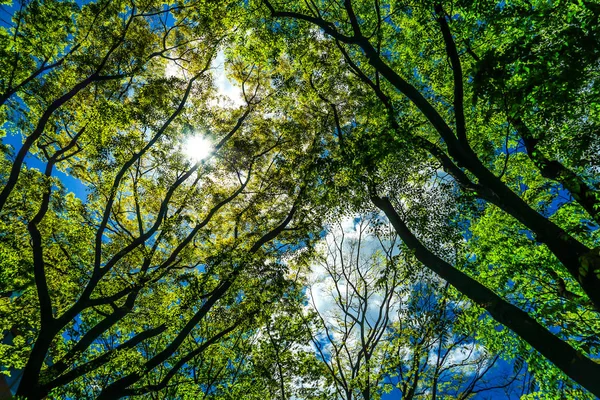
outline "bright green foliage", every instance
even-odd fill
[[[268,27],[286,40],[287,57],[303,71],[304,89],[313,92],[293,94],[326,115],[337,140],[329,143],[333,180],[326,182],[346,207],[360,211],[370,199],[388,196],[410,232],[401,237],[406,242],[414,232],[420,251],[419,260],[432,269],[446,262],[442,275],[457,277],[451,284],[464,284],[463,293],[479,302],[495,319],[520,323],[525,319],[512,304],[527,312],[549,340],[568,342],[576,360],[587,357],[586,365],[595,369],[598,307],[597,256],[597,164],[596,115],[592,110],[597,100],[598,32],[598,6],[593,3],[555,2],[458,3],[361,1],[327,2],[294,2],[262,1],[253,4],[271,18]],[[532,363],[541,390],[574,385],[558,373],[541,366],[538,355],[519,345],[520,353]],[[457,233],[469,240],[453,256],[447,245]],[[483,342],[493,343],[497,334],[491,323],[477,334]],[[531,334],[525,339],[540,350],[538,335]],[[482,318],[480,309],[471,314],[472,323]],[[437,185],[446,186],[442,191],[423,195]],[[464,283],[473,276],[483,287]],[[596,384],[591,372],[587,377],[590,387]],[[571,361],[565,361],[561,370],[566,371]],[[552,345],[544,355],[552,356]],[[499,306],[511,309],[510,315]]]
[[[172,398],[321,398],[361,396],[374,399],[396,386],[405,398],[426,396],[425,387],[435,387],[438,398],[473,396],[472,375],[439,362],[445,350],[465,343],[483,349],[470,365],[483,371],[499,357],[511,361],[528,398],[587,397],[600,393],[597,375],[600,286],[598,149],[599,107],[600,6],[593,1],[422,2],[372,1],[98,1],[82,4],[71,1],[36,0],[16,4],[11,26],[0,26],[0,183],[0,330],[17,332],[13,342],[0,344],[0,364],[24,374],[18,394],[30,398],[117,398],[122,396]],[[362,259],[340,245],[340,259],[360,261],[344,280],[359,292],[386,294],[386,318],[365,330],[368,312],[362,313],[362,333],[374,340],[351,344],[348,312],[337,315],[335,330],[307,304],[308,275],[323,258],[313,245],[342,216],[373,213],[374,205],[385,213],[392,227],[362,217],[372,237],[399,242]],[[219,92],[216,59],[225,59],[227,78],[241,88],[240,103],[226,105]],[[201,161],[184,155],[187,141],[199,135],[213,143],[212,153]],[[347,311],[352,302],[340,288],[341,269],[333,262],[328,271],[338,287],[336,304]],[[332,330],[326,352],[318,346],[326,328]]]
[[[314,166],[318,156],[318,133],[312,127],[287,121],[284,112],[274,118],[264,117],[277,94],[261,71],[249,68],[239,71],[247,95],[244,107],[219,108],[210,67],[234,26],[236,11],[212,3],[176,4],[172,9],[161,3],[92,3],[79,9],[72,3],[35,2],[23,7],[14,19],[15,28],[3,33],[17,43],[7,49],[16,61],[3,71],[4,113],[10,134],[23,136],[24,143],[11,161],[3,163],[2,330],[17,329],[18,337],[2,349],[2,365],[23,371],[19,394],[31,398],[45,396],[78,398],[115,397],[156,392],[181,381],[181,393],[190,392],[188,371],[211,344],[232,342],[241,335],[251,335],[290,286],[278,258],[318,226],[318,210],[305,201],[314,182]],[[206,160],[191,161],[182,154],[187,140],[197,134],[212,142],[213,150]],[[52,175],[58,170],[69,175],[88,191],[84,200],[67,193],[61,180]],[[64,32],[52,25],[40,27],[40,18],[50,18],[60,26],[59,11],[74,25],[71,31]],[[27,168],[24,156],[28,150],[48,166],[42,171]],[[175,76],[165,75],[174,64],[181,66]],[[192,383],[211,386],[209,379]]]

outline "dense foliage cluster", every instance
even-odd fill
[[[98,0],[22,0],[0,6],[0,316],[0,374],[15,395],[22,398],[325,399],[463,399],[502,395],[508,398],[593,398],[600,395],[600,6],[597,1],[426,1],[366,0],[320,1]],[[190,155],[193,142],[205,147]]]

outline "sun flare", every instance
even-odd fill
[[[192,136],[186,140],[183,147],[183,151],[186,156],[192,161],[197,162],[207,158],[213,150],[212,142],[206,138],[202,136]]]

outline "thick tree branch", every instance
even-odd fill
[[[544,177],[560,183],[571,193],[576,202],[580,204],[593,219],[595,222],[600,224],[600,197],[596,191],[588,185],[576,174],[558,161],[549,159],[539,150],[537,146],[539,142],[520,117],[510,120],[516,128],[524,142],[528,156]]]
[[[336,39],[349,44],[357,43],[357,39],[354,37],[347,36],[340,33],[338,31],[332,23],[326,21],[319,17],[315,17],[293,12],[280,11],[276,11],[269,0],[263,0],[263,2],[269,10],[272,17],[292,18],[302,20],[316,25],[323,29],[325,33]]]
[[[503,299],[474,279],[457,269],[429,251],[410,230],[396,211],[388,198],[383,198],[373,195],[371,199],[374,204],[385,213],[404,243],[412,250],[419,261],[453,286],[470,299],[487,310],[494,319],[512,330],[553,363],[568,376],[596,395],[600,395],[600,382],[597,378],[600,374],[600,365],[591,360],[568,344],[555,336],[526,313]]]
[[[54,388],[65,385],[86,374],[102,366],[109,362],[117,356],[119,352],[128,349],[134,348],[144,341],[160,334],[166,330],[167,326],[163,324],[157,327],[143,331],[139,333],[127,341],[110,350],[105,352],[97,358],[78,366],[65,374],[61,375],[55,379],[44,385],[40,389],[41,396],[45,395]]]
[[[469,146],[466,134],[466,125],[464,111],[464,98],[463,77],[462,68],[458,52],[447,21],[447,16],[441,4],[436,4],[435,10],[445,43],[447,53],[451,63],[453,72],[454,90],[454,98],[453,102],[456,121],[456,128],[458,140],[465,146]]]

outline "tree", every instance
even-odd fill
[[[327,396],[317,388],[297,389],[296,380],[328,375],[305,345],[309,331],[285,314],[302,302],[297,280],[289,275],[284,256],[303,254],[319,237],[326,221],[351,213],[382,211],[403,244],[402,254],[432,271],[470,300],[459,316],[477,331],[477,342],[496,354],[502,339],[512,344],[505,354],[530,368],[534,387],[549,394],[554,386],[577,398],[599,393],[598,338],[600,301],[597,138],[592,134],[598,127],[598,6],[591,2],[401,2],[392,1],[296,2],[220,2],[193,0],[176,3],[101,0],[83,5],[53,0],[19,2],[10,25],[0,27],[0,125],[4,136],[0,166],[0,306],[2,331],[18,332],[12,343],[0,345],[1,364],[24,371],[18,393],[28,398],[57,397],[189,396],[198,387],[207,397],[246,394],[256,397]],[[240,85],[242,106],[221,107],[213,71],[220,54],[226,59],[228,78]],[[353,381],[371,397],[371,383],[381,381],[380,369],[360,360]],[[213,143],[195,161],[183,155],[187,139]],[[380,282],[392,297],[397,271],[392,268]],[[373,343],[382,343],[382,323],[361,354],[371,354]],[[439,306],[424,326],[442,321],[447,306]],[[400,326],[392,342],[417,327]],[[417,302],[429,294],[412,288]],[[436,297],[459,296],[450,289]],[[518,335],[499,329],[499,322]]]
[[[280,267],[270,267],[267,260],[283,253],[313,229],[316,216],[304,200],[314,182],[311,170],[319,153],[314,131],[286,121],[265,119],[262,101],[275,93],[261,72],[251,68],[236,71],[243,79],[245,107],[224,110],[210,105],[215,93],[209,68],[231,29],[228,4],[182,3],[168,7],[156,2],[98,2],[78,7],[53,1],[25,3],[15,15],[13,28],[3,31],[7,68],[3,68],[3,125],[25,138],[13,159],[7,146],[0,203],[3,234],[3,329],[17,328],[21,334],[3,353],[3,365],[24,368],[17,395],[38,399],[50,394],[58,396],[113,398],[157,392],[171,386],[209,346],[254,328],[287,287]],[[206,158],[190,161],[181,153],[182,142],[200,133],[215,144]],[[88,189],[87,200],[75,197],[56,176],[56,171],[71,176]],[[30,153],[44,165],[43,171],[26,167],[25,158]],[[48,17],[71,24],[64,31],[42,23]],[[175,63],[180,73],[172,77],[165,76],[165,69]],[[305,152],[295,152],[291,144],[306,143]]]
[[[454,297],[440,279],[422,269],[405,254],[391,225],[375,213],[350,219],[330,229],[324,241],[322,254],[312,273],[317,280],[310,285],[311,308],[317,317],[311,328],[312,342],[336,389],[334,397],[348,399],[359,398],[374,399],[391,390],[399,391],[403,399],[436,398],[468,398],[474,394],[504,389],[509,393],[517,393],[528,375],[522,365],[513,372],[501,372],[495,367],[503,352],[493,356],[473,340],[475,331],[461,316],[463,308],[469,308],[469,304],[459,297]]]
[[[595,273],[598,262],[594,232],[584,228],[589,223],[595,226],[595,175],[592,169],[579,167],[574,155],[592,152],[594,141],[580,140],[574,152],[556,142],[566,131],[559,125],[584,117],[597,101],[596,80],[597,60],[580,70],[565,68],[563,54],[585,54],[585,60],[596,60],[597,52],[586,45],[567,46],[564,38],[574,32],[567,25],[551,22],[537,23],[553,13],[568,13],[570,22],[578,21],[576,36],[597,41],[597,28],[590,28],[598,16],[595,5],[513,3],[497,8],[495,4],[398,3],[392,2],[295,3],[263,1],[261,10],[274,19],[270,29],[285,35],[310,37],[310,32],[320,31],[322,36],[312,35],[313,46],[321,49],[322,59],[343,59],[345,72],[339,73],[340,65],[332,67],[336,75],[325,79],[339,81],[337,95],[319,94],[335,120],[337,97],[349,72],[364,85],[367,116],[354,113],[353,121],[337,118],[343,122],[333,128],[341,135],[352,127],[364,132],[360,140],[372,142],[362,147],[369,155],[362,155],[363,171],[358,171],[365,195],[387,214],[404,242],[415,251],[419,260],[488,311],[493,318],[509,327],[572,378],[596,394],[600,392],[594,377],[598,372],[598,365],[581,351],[573,335],[553,335],[544,324],[466,274],[462,265],[453,266],[433,253],[414,235],[395,204],[379,193],[398,200],[402,193],[382,184],[381,167],[387,163],[407,162],[407,155],[416,154],[408,161],[440,164],[462,196],[456,205],[500,210],[529,235],[530,244],[547,250],[553,262],[547,265],[554,275],[549,285],[574,287],[594,305],[593,316],[598,312],[599,276]],[[552,198],[552,191],[568,191],[574,197],[568,207],[583,210],[583,216],[569,226],[542,211],[534,193],[540,189]],[[529,187],[517,172],[507,177],[506,168],[525,170],[544,184],[528,193]],[[553,107],[566,99],[570,101],[580,94],[586,95],[568,115],[555,112]],[[592,117],[579,125],[578,138],[598,124],[593,112]],[[330,62],[315,61],[320,76],[329,73]],[[531,128],[531,124],[547,122],[555,133],[539,136],[546,126]],[[544,75],[561,77],[555,85],[545,83]],[[565,88],[558,99],[548,95],[560,86]],[[544,65],[543,72],[530,73],[530,65]],[[375,131],[381,131],[378,151],[373,144]],[[510,148],[516,142],[525,145],[523,150]],[[470,108],[464,104],[468,98],[476,100]],[[523,53],[529,57],[521,72]],[[493,41],[498,32],[503,32],[501,41]],[[535,111],[541,109],[552,110],[544,114]],[[558,149],[557,158],[548,154]],[[389,147],[382,151],[382,140]],[[519,156],[525,152],[529,160]]]
[[[312,340],[321,360],[325,364],[336,389],[336,397],[349,400],[361,396],[365,399],[378,398],[385,375],[385,353],[381,352],[382,342],[389,340],[387,335],[399,305],[399,292],[403,291],[402,271],[395,264],[395,239],[377,235],[378,244],[370,244],[367,231],[373,222],[370,217],[353,219],[357,227],[345,231],[343,226],[339,224],[327,232],[320,259],[313,269],[317,279],[310,287],[312,310],[317,316],[317,322],[312,330]]]
[[[330,398],[329,382],[324,367],[317,358],[310,339],[310,324],[306,324],[306,318],[301,311],[307,302],[305,294],[305,287],[300,285],[304,281],[295,279],[296,287],[289,289],[281,303],[281,307],[272,314],[271,319],[258,329],[253,337],[252,350],[244,353],[247,370],[247,378],[250,382],[248,386],[255,389],[259,387],[263,389],[262,395],[256,397],[286,400],[295,398],[310,399],[325,399]],[[248,397],[248,391],[240,391],[241,396]]]

